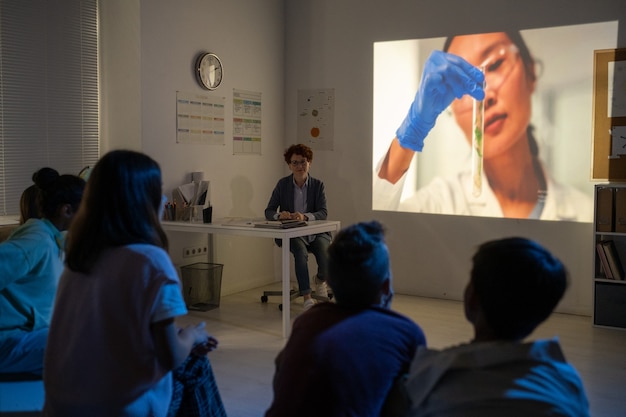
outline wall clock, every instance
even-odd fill
[[[222,63],[217,54],[205,52],[198,55],[195,66],[196,72],[196,77],[199,84],[205,89],[210,90],[214,90],[219,87],[223,79],[223,68]]]

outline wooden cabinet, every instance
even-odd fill
[[[593,291],[593,324],[597,326],[626,329],[626,187],[626,183],[611,183],[595,185],[594,202],[595,206],[594,229],[594,268]]]

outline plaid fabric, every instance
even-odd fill
[[[173,373],[173,391],[172,400],[168,412],[168,417],[226,417],[226,413],[221,398],[211,366],[207,356],[208,355],[198,356],[191,354]]]

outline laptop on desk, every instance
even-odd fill
[[[278,220],[274,221],[269,221],[255,222],[253,227],[276,229],[288,229],[290,228],[306,226],[308,222],[301,220]]]

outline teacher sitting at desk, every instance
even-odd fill
[[[325,220],[327,216],[327,210],[326,199],[323,182],[309,175],[309,170],[313,157],[313,152],[308,146],[301,144],[289,146],[284,153],[284,159],[292,173],[280,179],[275,187],[265,210],[265,216],[267,220],[281,220],[286,219],[311,221],[316,220]],[[328,297],[328,292],[325,280],[327,273],[327,251],[331,238],[330,232],[300,237],[290,239],[290,251],[294,255],[295,265],[295,271],[300,293],[304,297],[303,306],[306,311],[316,303],[311,297],[310,279],[308,268],[308,252],[312,252],[316,259],[318,270],[316,277],[316,294],[323,297]],[[277,240],[279,247],[281,242]]]

